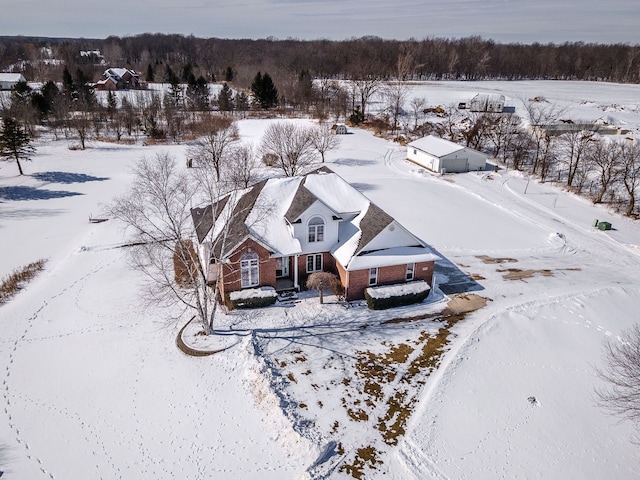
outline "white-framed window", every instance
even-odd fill
[[[259,260],[258,255],[254,252],[248,252],[242,256],[240,262],[241,284],[241,288],[253,287],[259,285]]]
[[[315,216],[310,219],[308,226],[308,243],[320,242],[324,241],[324,230],[325,224],[323,219],[319,216]]]
[[[370,286],[375,285],[377,284],[378,278],[378,268],[370,268],[369,275],[369,284]]]
[[[414,263],[409,263],[411,264],[407,264],[406,273],[406,280],[409,281],[410,281],[414,279],[415,265]]]
[[[317,272],[322,271],[322,254],[311,254],[307,256],[307,273]]]

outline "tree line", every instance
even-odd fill
[[[316,78],[351,79],[375,76],[385,79],[393,76],[398,59],[410,53],[414,61],[405,79],[421,80],[440,79],[472,80],[489,79],[569,79],[635,83],[640,81],[640,45],[573,42],[561,43],[505,44],[475,36],[457,39],[439,38],[412,39],[404,41],[383,39],[371,36],[338,41],[326,40],[227,39],[203,38],[173,34],[144,34],[124,37],[112,36],[105,39],[50,39],[27,37],[0,37],[0,71],[22,71],[29,81],[44,81],[48,78],[60,76],[63,65],[73,71],[79,67],[96,80],[106,65],[128,67],[142,73],[152,81],[161,81],[166,64],[178,72],[191,71],[209,81],[230,81],[231,76],[240,88],[249,88],[256,71],[268,71],[283,84],[306,71]]]

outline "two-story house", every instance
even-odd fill
[[[435,262],[438,258],[428,246],[331,170],[324,167],[304,176],[265,180],[247,189],[223,198],[215,204],[191,210],[198,240],[200,261],[207,265],[210,282],[220,281],[220,291],[223,296],[233,291],[260,286],[273,286],[276,290],[301,289],[310,273],[326,271],[338,274],[345,290],[345,298],[350,301],[363,298],[366,287],[400,283],[417,280],[431,282]]]

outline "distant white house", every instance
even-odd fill
[[[407,145],[407,159],[410,161],[435,172],[444,173],[484,170],[486,166],[487,156],[484,154],[475,150],[435,136],[430,135],[414,141]]]
[[[469,102],[469,111],[475,112],[503,113],[505,100],[505,95],[496,95],[478,94]]]
[[[22,74],[18,73],[0,73],[0,90],[10,90],[19,82],[26,82],[25,78]]]

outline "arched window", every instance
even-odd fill
[[[251,287],[259,285],[259,262],[258,255],[254,252],[248,252],[241,257],[240,263],[241,283],[241,287],[244,288]]]
[[[308,243],[320,242],[324,241],[324,221],[320,216],[316,216],[311,218],[308,224]]]

